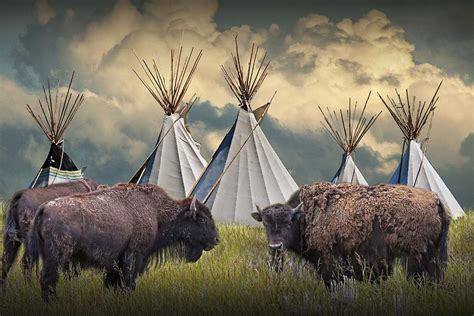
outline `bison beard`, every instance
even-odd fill
[[[69,182],[54,184],[47,187],[41,187],[17,191],[13,196],[7,212],[3,243],[4,247],[2,262],[2,275],[0,280],[0,284],[5,287],[8,273],[16,257],[21,244],[26,242],[31,221],[33,220],[36,209],[43,203],[61,197],[76,193],[93,191],[97,188],[98,184],[91,180],[79,180]],[[29,277],[31,273],[31,266],[27,254],[23,255],[21,266],[26,277]]]
[[[134,289],[136,277],[144,272],[151,257],[160,254],[165,248],[184,244],[187,261],[195,262],[201,257],[203,250],[211,250],[218,242],[218,234],[209,209],[194,198],[176,201],[171,198],[160,188],[154,185],[119,184],[114,186],[99,189],[95,192],[60,198],[44,204],[38,209],[33,224],[28,245],[28,251],[34,262],[38,262],[39,255],[43,260],[43,267],[41,272],[40,281],[43,300],[48,301],[50,294],[55,295],[55,289],[58,278],[58,270],[71,263],[80,264],[83,268],[96,267],[104,270],[104,287],[121,288],[128,292]]]
[[[271,249],[272,252],[288,249],[302,256],[317,266],[320,273],[326,284],[345,275],[363,279],[368,267],[371,280],[391,273],[394,262],[397,257],[404,258],[408,275],[418,278],[425,277],[434,280],[441,280],[444,275],[444,270],[447,260],[447,237],[450,219],[435,193],[424,190],[402,186],[381,185],[369,187],[365,186],[345,184],[319,183],[300,187],[287,204],[275,204],[252,214],[255,219],[264,223],[270,245],[282,245],[277,249]]]

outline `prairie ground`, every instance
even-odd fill
[[[221,244],[212,251],[205,253],[197,263],[190,264],[174,260],[165,261],[157,266],[151,265],[146,273],[138,279],[137,288],[131,295],[104,289],[102,285],[102,272],[95,270],[81,271],[80,276],[69,281],[62,277],[58,286],[58,300],[47,305],[41,301],[39,284],[35,275],[31,284],[26,283],[17,264],[10,273],[6,292],[0,295],[0,315],[36,315],[41,314],[90,315],[171,314],[271,314],[404,315],[474,315],[474,212],[468,212],[468,216],[453,223],[450,228],[449,253],[449,262],[444,283],[420,285],[406,278],[403,270],[399,265],[395,270],[394,274],[387,279],[376,283],[361,282],[349,280],[341,284],[332,292],[327,291],[314,269],[309,265],[296,257],[292,257],[285,272],[278,274],[269,269],[264,229],[233,225],[219,225]]]

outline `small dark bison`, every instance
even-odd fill
[[[50,295],[55,295],[55,290],[58,279],[58,270],[72,263],[77,264],[84,268],[95,267],[104,270],[104,287],[120,288],[127,292],[134,290],[137,276],[144,272],[152,255],[158,254],[166,248],[176,245],[184,248],[183,255],[187,261],[194,262],[201,257],[203,250],[208,251],[218,244],[218,233],[209,209],[194,198],[176,201],[167,195],[164,190],[155,185],[118,184],[107,188],[103,188],[91,193],[79,194],[57,199],[44,204],[38,210],[31,228],[28,252],[36,263],[41,255],[43,266],[40,277],[40,281],[43,300],[48,301]]]
[[[303,186],[294,194],[286,204],[274,204],[251,214],[255,220],[263,222],[272,254],[277,259],[287,249],[300,255],[318,267],[319,273],[327,285],[343,276],[353,276],[359,280],[369,275],[371,280],[386,276],[391,273],[394,261],[397,257],[405,260],[408,275],[418,278],[425,277],[438,281],[443,278],[447,257],[447,243],[450,218],[435,193],[411,187],[386,185],[368,186],[344,184],[318,183]],[[282,260],[276,260],[277,269],[281,269]]]
[[[87,192],[93,191],[97,188],[98,184],[91,180],[79,180],[55,184],[45,187],[41,187],[17,191],[13,196],[6,214],[6,221],[4,229],[4,237],[3,242],[4,250],[2,260],[2,273],[0,281],[1,286],[5,286],[8,273],[17,256],[18,251],[22,243],[26,243],[31,221],[34,217],[36,209],[43,203],[59,197],[70,195],[74,193]],[[29,276],[31,273],[28,256],[24,255],[21,261],[21,266],[25,276]]]

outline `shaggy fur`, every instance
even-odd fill
[[[43,187],[21,190],[16,192],[13,196],[6,214],[6,221],[4,229],[4,237],[3,241],[4,249],[2,261],[2,274],[0,282],[4,287],[11,266],[15,260],[20,246],[27,241],[30,224],[34,217],[36,209],[43,203],[59,197],[70,195],[74,193],[94,191],[97,188],[98,184],[91,180],[79,180],[62,183],[54,184],[47,187]],[[25,254],[22,259],[22,268],[25,276],[29,276],[31,272],[28,258]]]
[[[374,278],[391,272],[395,258],[400,257],[406,258],[407,274],[418,277],[423,275],[438,281],[443,278],[443,272],[447,259],[447,236],[450,220],[440,201],[435,193],[405,186],[380,185],[376,186],[367,186],[344,184],[318,183],[303,186],[295,193],[303,204],[304,214],[299,218],[293,219],[293,234],[300,234],[288,248],[299,253],[318,266],[323,279],[328,282],[340,272],[362,278],[365,266],[369,268]],[[280,204],[268,207],[260,213],[263,218],[269,217],[276,218],[283,216],[282,212],[288,214],[291,210],[290,206]],[[335,271],[342,266],[343,271]],[[351,271],[345,270],[350,265]]]
[[[43,267],[40,281],[44,300],[48,300],[49,294],[54,293],[58,277],[58,269],[72,262],[79,264],[84,268],[97,267],[105,270],[104,283],[106,287],[122,287],[128,291],[134,289],[136,277],[144,271],[151,256],[172,245],[184,244],[187,249],[187,261],[195,261],[199,259],[203,250],[211,250],[218,242],[218,234],[209,209],[198,201],[189,199],[176,201],[171,198],[160,188],[154,185],[119,184],[111,187],[105,187],[91,193],[74,195],[54,200],[44,204],[39,208],[34,221],[28,251],[35,262],[40,254],[43,259]]]

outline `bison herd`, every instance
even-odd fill
[[[129,292],[135,288],[136,278],[143,273],[153,257],[169,247],[180,246],[180,255],[188,262],[198,261],[204,251],[209,251],[219,244],[218,232],[208,207],[195,198],[189,198],[179,201],[174,200],[162,189],[156,185],[118,184],[111,186],[100,185],[90,180],[79,180],[40,188],[21,190],[14,194],[7,212],[4,233],[1,284],[5,289],[7,275],[23,242],[26,250],[20,264],[26,277],[30,278],[32,268],[42,259],[40,278],[42,296],[45,301],[54,296],[60,272],[73,273],[79,268],[97,268],[103,271],[104,286]],[[278,271],[283,270],[285,251],[294,252],[314,264],[323,281],[328,285],[346,276],[373,281],[390,276],[396,259],[401,260],[409,276],[419,279],[441,281],[447,261],[447,242],[450,219],[446,209],[434,193],[410,187],[389,185],[365,186],[322,182],[300,187],[286,203],[270,205],[251,214],[254,219],[264,224],[274,268]]]

